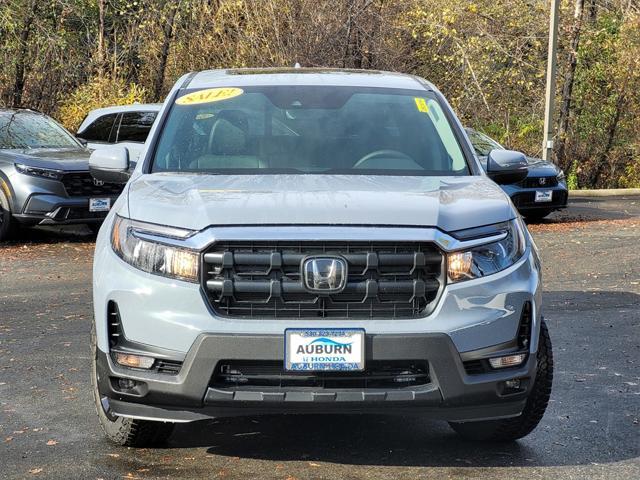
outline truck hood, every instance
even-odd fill
[[[4,159],[34,167],[47,168],[68,171],[89,171],[88,163],[91,152],[85,148],[42,148],[44,149],[4,150],[0,150],[0,156]]]
[[[297,225],[306,224],[339,225],[436,226],[445,231],[451,231],[505,221],[515,216],[508,198],[496,184],[484,176],[446,177],[425,177],[350,175],[199,175],[156,173],[141,176],[130,184],[128,195],[129,213],[132,219],[148,222],[197,230],[201,230],[209,226],[240,225]]]

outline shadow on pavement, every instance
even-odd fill
[[[13,238],[6,242],[0,242],[0,248],[5,247],[28,244],[53,244],[74,242],[86,243],[95,241],[95,235],[86,225],[71,225],[67,226],[59,226],[25,227],[21,228]]]
[[[640,217],[640,197],[594,197],[590,198],[581,198],[571,199],[566,209],[559,210],[552,213],[543,219],[535,220],[528,218],[526,220],[527,224],[556,224],[580,222],[588,222],[620,220],[635,218]]]
[[[445,422],[428,421],[416,416],[344,415],[326,415],[288,416],[284,415],[246,418],[228,418],[177,427],[169,446],[188,447],[207,447],[210,454],[275,461],[311,461],[347,464],[389,466],[470,466],[532,465],[537,455],[536,450],[517,442],[506,444],[482,444],[463,440],[449,428]]]

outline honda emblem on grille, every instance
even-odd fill
[[[94,185],[99,187],[104,185],[104,181],[93,178],[93,183]]]
[[[319,293],[339,293],[346,287],[347,281],[347,264],[346,260],[340,257],[335,257],[323,256],[321,257],[309,257],[305,258],[302,264],[302,277],[305,288],[310,292]]]
[[[538,179],[539,185],[545,185],[546,183],[546,179],[545,177],[541,177]]]

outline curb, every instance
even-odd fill
[[[569,198],[580,198],[597,197],[636,196],[640,196],[640,188],[625,188],[621,189],[613,189],[591,190],[569,190]]]

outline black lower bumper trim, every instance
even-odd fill
[[[333,404],[322,402],[311,404],[289,404],[286,409],[267,403],[246,403],[232,407],[206,406],[199,408],[181,409],[173,407],[140,404],[109,399],[109,413],[113,415],[139,419],[183,423],[205,420],[213,418],[291,414],[298,415],[323,414],[330,415],[353,414],[420,415],[434,420],[457,421],[476,421],[515,417],[520,415],[524,407],[525,400],[475,406],[455,407],[432,407],[411,403],[396,402],[392,405],[372,401],[365,409],[361,405],[347,404]]]
[[[501,395],[503,382],[514,378],[529,379],[526,385],[532,384],[535,374],[535,355],[530,355],[528,360],[522,367],[469,376],[465,371],[461,357],[448,335],[435,333],[414,335],[366,335],[365,361],[394,361],[410,359],[423,359],[430,366],[430,383],[399,388],[350,388],[288,387],[219,388],[211,383],[219,362],[232,360],[271,361],[283,361],[283,337],[279,335],[226,335],[204,334],[199,336],[186,356],[179,375],[170,375],[129,369],[114,364],[108,354],[98,351],[97,367],[99,392],[109,398],[112,413],[123,416],[181,422],[213,417],[292,413],[400,413],[419,412],[430,417],[453,421],[474,420],[515,416],[522,411],[529,387],[515,394]],[[117,390],[121,377],[139,382],[140,388],[128,393]]]

